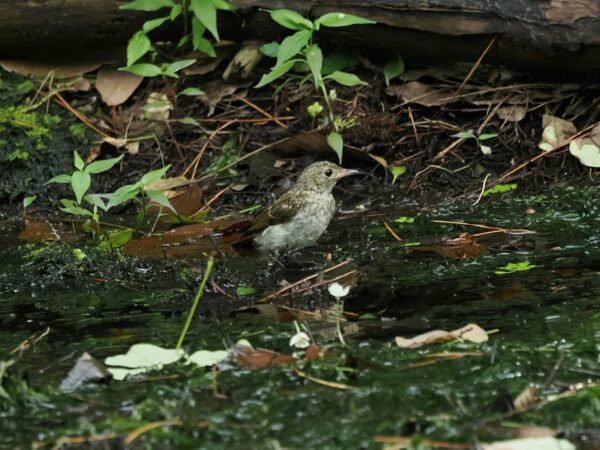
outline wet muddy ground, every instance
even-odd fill
[[[151,422],[159,425],[134,437],[132,448],[381,448],[386,439],[411,436],[413,448],[427,448],[431,441],[460,447],[539,432],[563,435],[583,450],[600,447],[600,361],[597,354],[600,343],[600,212],[597,188],[562,188],[551,194],[525,197],[512,194],[489,197],[475,207],[465,202],[444,206],[404,205],[367,212],[355,209],[356,201],[346,196],[343,209],[317,246],[290,256],[283,266],[266,256],[218,256],[212,278],[184,345],[185,349],[225,350],[242,338],[255,346],[291,355],[290,338],[296,333],[292,320],[304,319],[316,342],[329,350],[326,358],[257,370],[235,367],[219,372],[179,364],[126,381],[84,385],[70,394],[57,389],[81,352],[88,352],[100,361],[142,341],[171,348],[176,342],[205,263],[202,258],[171,261],[117,258],[80,245],[87,258],[76,258],[71,245],[18,243],[14,225],[4,225],[0,242],[0,340],[4,359],[28,337],[50,331],[24,353],[2,381],[10,396],[2,399],[0,445],[4,448],[50,448],[65,437],[96,437],[96,443],[81,442],[97,448],[121,448],[131,432]],[[325,275],[326,280],[353,270],[351,292],[345,299],[345,348],[336,338],[335,323],[323,317],[321,308],[333,308],[333,300],[324,285],[251,306],[257,300],[281,288],[282,280],[290,283],[350,258],[348,265]],[[394,336],[408,337],[436,329],[453,330],[476,322],[491,334],[483,345],[457,341],[411,349],[396,347]],[[483,235],[462,247],[469,255],[448,251],[448,240],[482,231],[474,227],[437,223],[432,220],[461,222],[532,231]],[[532,403],[521,412],[514,411],[516,397],[530,386],[537,386],[542,403]],[[244,298],[236,294],[238,287],[253,287],[257,292]],[[402,240],[396,241],[384,223]],[[314,379],[341,385],[318,384]]]

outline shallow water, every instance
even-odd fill
[[[56,387],[84,350],[99,360],[124,351],[133,343],[148,342],[172,348],[178,338],[203,261],[186,261],[176,266],[144,261],[115,262],[113,255],[92,263],[76,263],[68,250],[39,252],[43,245],[25,247],[13,240],[14,230],[6,229],[0,264],[0,336],[2,360],[25,339],[50,327],[50,331],[11,368],[14,379],[27,379],[28,387],[1,405],[0,445],[6,448],[29,448],[35,440],[50,448],[60,437],[116,434],[117,438],[97,441],[95,447],[121,448],[121,438],[148,422],[177,419],[180,423],[142,433],[132,445],[145,448],[382,448],[374,436],[410,436],[469,444],[507,438],[530,424],[553,428],[563,433],[580,448],[600,447],[600,387],[581,389],[574,395],[519,414],[507,414],[507,404],[531,384],[539,385],[544,394],[561,393],[574,384],[600,381],[600,209],[597,189],[566,189],[555,195],[506,200],[490,199],[481,205],[432,208],[425,212],[398,207],[370,218],[365,213],[338,217],[318,247],[293,256],[287,268],[274,267],[270,259],[226,256],[218,260],[213,279],[220,289],[232,296],[240,285],[255,287],[260,295],[278,289],[280,280],[295,281],[324,266],[323,254],[330,252],[335,263],[349,258],[360,276],[345,303],[345,310],[367,318],[347,325],[347,349],[338,344],[332,323],[316,320],[307,322],[319,344],[330,346],[330,358],[306,364],[301,369],[315,378],[347,384],[352,389],[340,390],[319,385],[298,376],[290,366],[257,370],[234,368],[218,374],[218,390],[224,398],[214,395],[211,371],[178,364],[138,380],[87,385],[68,395]],[[184,346],[188,349],[224,349],[244,337],[255,346],[290,354],[289,340],[295,329],[273,308],[251,308],[232,314],[235,305],[249,301],[226,297],[211,285],[203,301],[203,314],[195,319]],[[453,259],[403,246],[407,241],[430,245],[467,231],[475,234],[480,229],[431,223],[431,218],[533,230],[525,235],[500,234],[479,238],[487,252],[473,259]],[[494,332],[486,344],[452,343],[402,350],[394,344],[394,336],[411,336],[434,329],[455,329],[472,322]],[[326,290],[318,289],[284,301],[301,309],[331,303]],[[483,353],[425,365],[433,354],[443,351]],[[506,264],[527,262],[535,267],[521,272],[496,274]],[[385,219],[404,241],[397,243],[382,225]],[[393,223],[400,216],[414,216],[414,223]]]

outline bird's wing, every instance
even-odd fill
[[[292,218],[300,209],[302,202],[302,198],[292,191],[288,191],[260,212],[254,217],[253,221],[248,229],[249,232],[260,230],[272,225],[278,224],[286,221]]]

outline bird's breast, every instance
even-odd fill
[[[335,201],[330,192],[326,194],[318,194],[312,195],[300,210],[287,222],[267,227],[264,231],[257,236],[254,241],[257,246],[265,250],[270,250],[280,248],[300,248],[313,245],[324,232],[329,224],[336,210],[336,206]]]

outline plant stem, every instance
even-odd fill
[[[346,346],[346,344],[341,327],[341,317],[343,313],[343,302],[340,297],[336,297],[336,327],[338,336],[340,343],[344,346]]]
[[[180,349],[187,333],[193,317],[195,314],[198,305],[201,298],[207,282],[214,265],[214,257],[210,256],[207,263],[204,275],[194,298],[192,306],[189,312],[185,323],[176,346],[176,350]]]
[[[330,124],[334,131],[339,132],[333,113],[332,106],[329,98],[329,94],[326,88],[323,79],[319,74],[319,79],[317,82],[321,88],[323,92],[324,98],[328,112]]]

